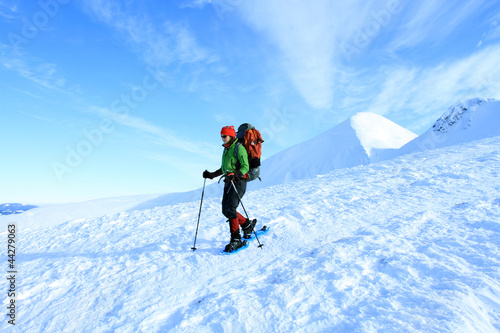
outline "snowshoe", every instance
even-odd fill
[[[243,231],[243,238],[246,239],[250,239],[254,230],[255,224],[256,226],[257,220],[255,219],[251,220],[247,219],[245,223],[241,227]]]
[[[263,226],[261,229],[255,230],[256,231],[249,236],[251,237],[244,239],[248,242],[255,240],[257,237],[261,237],[261,236],[266,234],[269,232],[270,228],[271,227]]]
[[[229,244],[227,244],[224,250],[224,252],[228,252],[229,253],[234,252],[241,248],[246,246],[247,244],[247,242],[240,239],[232,239]]]

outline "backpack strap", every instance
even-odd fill
[[[239,147],[241,144],[241,142],[237,141],[236,144],[234,151],[234,155],[237,160],[238,160],[238,157]]]
[[[236,167],[239,171],[240,167],[240,162],[238,158],[239,146],[240,148],[241,142],[239,141],[237,141],[236,144],[234,151],[234,155],[236,159],[237,163],[236,161]]]

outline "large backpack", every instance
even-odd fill
[[[259,131],[255,127],[248,123],[244,123],[238,127],[238,130],[236,134],[238,141],[235,148],[235,157],[237,158],[238,151],[239,149],[239,145],[243,144],[247,152],[249,165],[250,168],[247,174],[248,176],[247,181],[251,181],[260,178],[260,161],[262,144],[264,141]]]

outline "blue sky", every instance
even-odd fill
[[[206,169],[213,171],[219,167],[221,151],[219,132],[222,126],[249,122],[261,129],[265,140],[264,157],[311,138],[360,111],[375,112],[421,135],[451,104],[473,97],[500,97],[500,3],[489,0],[376,1],[210,0],[141,1],[91,0],[44,0],[38,1],[0,0],[0,91],[2,120],[0,124],[0,202],[47,203],[79,201],[103,197],[183,191],[200,187],[203,183],[201,172]]]

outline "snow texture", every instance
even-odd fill
[[[19,317],[15,328],[3,320],[0,330],[7,332],[388,332],[498,332],[500,325],[500,136],[467,144],[402,156],[393,160],[334,171],[321,176],[249,192],[244,199],[246,210],[262,224],[270,225],[274,230],[263,238],[264,248],[259,250],[255,241],[244,252],[233,256],[218,255],[229,239],[229,226],[221,216],[219,198],[208,198],[203,205],[196,252],[191,251],[200,201],[67,222],[35,230],[28,230],[18,223]],[[5,279],[0,289],[7,290]]]

